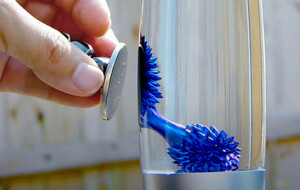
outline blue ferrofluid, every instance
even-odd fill
[[[220,133],[214,126],[207,127],[200,124],[192,125],[180,125],[165,118],[156,110],[156,104],[159,103],[159,98],[164,98],[158,88],[160,85],[158,81],[162,79],[157,75],[160,73],[158,65],[158,58],[152,55],[152,50],[145,39],[145,35],[141,37],[139,52],[139,92],[140,110],[139,123],[141,128],[148,128],[154,130],[164,138],[170,147],[167,148],[169,156],[173,159],[173,163],[177,165],[180,169],[176,172],[207,172],[230,171],[234,171],[239,168],[240,154],[241,148],[238,147],[239,143],[234,141],[234,137],[228,137],[227,133],[222,130]]]

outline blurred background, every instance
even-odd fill
[[[137,114],[137,58],[138,32],[141,4],[141,0],[107,0],[111,10],[112,27],[120,41],[127,43],[129,50],[128,71],[125,86],[119,107],[113,119],[109,122],[100,120],[99,107],[84,109],[72,108],[29,97],[14,94],[0,93],[0,190],[86,190],[142,190],[142,180],[139,165],[139,152]],[[266,190],[291,190],[298,189],[300,185],[300,163],[300,74],[300,36],[300,0],[262,0],[264,11],[265,35],[267,70],[267,156],[266,160],[267,178]]]

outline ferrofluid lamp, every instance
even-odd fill
[[[144,190],[177,190],[181,189],[190,190],[202,189],[219,190],[236,189],[263,190],[265,177],[264,165],[265,153],[265,74],[262,11],[261,0],[190,0],[186,1],[176,0],[143,0],[143,4],[140,30],[139,61],[139,113],[140,153],[144,184]]]

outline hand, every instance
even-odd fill
[[[95,51],[96,56],[110,57],[113,50],[118,42],[110,28],[111,23],[110,18],[110,13],[105,0],[19,0],[15,1],[11,0],[0,0],[0,91],[11,92],[34,96],[56,102],[62,104],[80,107],[89,107],[98,104],[100,100],[100,94],[99,90],[102,85],[104,77],[102,71],[98,68],[96,63],[88,56],[68,41],[59,31],[70,33],[72,40],[84,41],[92,45]]]

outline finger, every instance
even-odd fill
[[[95,51],[95,55],[99,57],[111,57],[111,55],[116,46],[119,42],[111,29],[109,29],[107,33],[104,36],[100,37],[96,37],[92,38],[88,36],[83,39],[83,41],[85,41],[91,44],[93,47]]]
[[[55,17],[59,10],[58,11],[58,7],[53,4],[48,3],[50,2],[34,1],[29,1],[25,4],[24,8],[33,16],[37,19],[48,25],[51,25]]]
[[[53,1],[27,1],[26,4],[23,4],[25,9],[32,15],[39,20],[58,29],[62,27],[78,32],[82,31],[90,35],[95,36],[100,36],[104,35],[109,28],[111,23],[110,18],[110,13],[107,4],[105,0],[63,0],[59,1],[55,1],[53,4]],[[67,25],[72,27],[71,28],[67,28],[66,24]],[[62,31],[70,32],[66,30]]]
[[[94,93],[97,92],[102,85],[104,76],[93,60],[73,45],[60,33],[35,19],[24,10],[14,1],[5,0],[0,2],[0,45],[1,43],[1,38],[3,46],[7,53],[26,64],[34,73],[38,78],[47,84],[63,92],[78,96],[89,96]]]
[[[16,0],[20,5],[24,5],[25,4],[27,0]]]
[[[55,5],[56,5],[61,8],[68,13],[72,13],[72,10],[75,4],[78,0],[55,0]]]
[[[64,11],[52,2],[38,1],[29,1],[25,3],[27,4],[23,4],[23,8],[28,12],[34,17],[40,21],[60,31],[66,32],[71,34],[73,38],[74,37],[82,37],[84,33],[75,22],[71,14]]]
[[[75,4],[74,5],[72,12],[72,16],[75,22],[87,33],[94,36],[103,36],[110,27],[111,23],[110,17],[110,13],[109,9],[105,0],[77,0]]]
[[[53,27],[60,31],[65,32],[71,35],[72,40],[79,40],[85,35],[84,31],[81,30],[75,22],[72,17],[65,12],[61,11],[62,12],[58,12],[58,14],[56,14],[55,20],[56,21],[52,22],[52,27]]]
[[[55,1],[55,4],[67,12],[71,14],[74,20],[82,30],[89,34],[93,36],[97,36],[99,37],[105,34],[108,29],[110,28],[111,22],[110,17],[110,13],[109,9],[105,0],[61,0],[59,1]]]
[[[32,96],[51,101],[61,104],[70,106],[81,107],[90,107],[99,104],[100,98],[100,91],[89,97],[79,97],[70,95],[57,90],[44,83],[35,76],[31,69],[22,64],[14,58],[9,58],[3,73],[3,76],[0,81],[0,91],[10,92]]]

